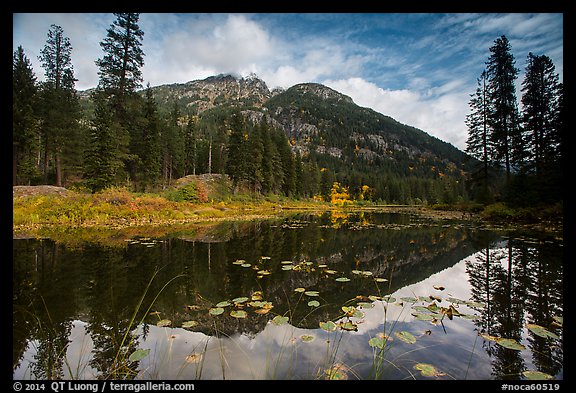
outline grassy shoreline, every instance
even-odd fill
[[[556,206],[547,209],[511,209],[501,204],[482,207],[476,205],[458,206],[421,206],[358,204],[339,205],[311,200],[295,200],[274,195],[253,197],[245,194],[227,196],[202,202],[178,201],[170,200],[161,194],[143,193],[136,193],[120,188],[113,188],[94,194],[70,191],[65,189],[41,191],[32,193],[13,193],[13,234],[15,238],[36,236],[44,230],[89,228],[94,229],[114,229],[181,225],[229,221],[244,221],[280,217],[298,212],[357,211],[399,212],[413,214],[425,219],[438,220],[465,220],[487,225],[532,229],[560,233],[562,232],[562,205]]]

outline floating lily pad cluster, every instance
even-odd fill
[[[290,271],[302,273],[320,272],[326,278],[334,279],[335,281],[343,283],[351,281],[351,278],[336,270],[329,268],[327,264],[307,260],[297,261],[284,260],[280,262],[280,271]],[[242,259],[237,259],[231,263],[246,269],[250,269],[257,272],[257,278],[261,279],[265,276],[272,274],[274,271],[274,267],[271,263],[267,263],[272,258],[267,256],[261,256],[258,261],[252,262]],[[373,272],[366,270],[352,270],[351,272],[354,276],[364,278],[368,277],[379,283],[388,281],[387,279],[373,276]]]
[[[270,301],[263,300],[262,291],[255,291],[250,297],[244,296],[238,297],[228,300],[221,301],[217,303],[209,309],[209,315],[216,316],[226,313],[224,312],[229,309],[228,313],[230,316],[238,319],[242,319],[248,316],[248,310],[250,310],[257,314],[263,315],[269,313],[274,306]]]

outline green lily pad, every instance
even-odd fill
[[[133,362],[141,360],[148,356],[151,350],[149,349],[138,349],[135,351],[130,355],[128,360],[131,362]]]
[[[548,338],[559,339],[559,336],[543,327],[539,325],[535,324],[527,324],[526,326],[530,331],[539,336],[544,338]]]
[[[320,306],[320,304],[317,300],[313,300],[308,302],[308,306],[312,307],[316,307]]]
[[[236,303],[237,304],[243,303],[249,300],[249,298],[247,297],[238,297],[233,299],[232,298],[232,302]]]
[[[317,291],[305,291],[304,294],[311,297],[319,296],[319,292]]]
[[[423,321],[431,321],[437,318],[435,314],[427,313],[422,313],[419,312],[415,313],[410,314],[412,315],[416,318],[415,319]]]
[[[501,346],[509,349],[514,350],[520,351],[525,349],[525,346],[517,342],[516,340],[508,338],[500,338],[496,340],[496,343]]]
[[[425,363],[419,363],[415,365],[414,364],[414,369],[420,371],[423,376],[430,377],[436,377],[445,375],[445,373],[443,373],[437,370],[433,365]]]
[[[554,379],[554,377],[548,374],[538,371],[532,370],[528,370],[521,373],[529,380],[549,380]]]
[[[288,322],[289,318],[285,316],[277,315],[272,320],[273,323],[280,326]]]
[[[247,314],[246,311],[242,310],[234,310],[230,312],[230,316],[234,317],[235,318],[246,318]]]
[[[334,322],[330,321],[326,322],[320,322],[319,324],[320,328],[321,328],[326,331],[331,332],[336,330],[337,326]]]
[[[401,332],[396,332],[394,333],[397,338],[404,342],[410,344],[412,344],[416,343],[416,337],[414,336],[410,333],[406,331],[399,331]]]
[[[249,263],[243,263],[239,266],[246,268],[252,267],[251,266],[251,264]]]
[[[162,319],[156,323],[156,326],[161,327],[166,327],[171,325],[172,323],[172,321],[167,319]]]
[[[198,324],[198,322],[193,320],[189,321],[186,321],[182,323],[182,328],[192,328],[197,326]]]
[[[347,322],[340,322],[338,326],[343,330],[350,331],[356,331],[358,330],[357,325],[350,321],[345,321]]]
[[[418,301],[418,299],[414,297],[401,297],[400,299],[405,302],[412,303],[414,303]]]
[[[324,371],[325,375],[325,379],[332,380],[347,380],[348,378],[348,374],[349,368],[343,365],[338,363],[339,364],[334,364],[331,368]]]
[[[336,278],[335,281],[340,282],[349,282],[350,280],[349,278],[343,277],[338,277],[340,278]]]
[[[310,342],[314,340],[315,338],[315,336],[306,334],[304,334],[300,336],[300,339],[304,342]]]
[[[220,307],[215,307],[217,308],[210,308],[209,312],[211,314],[209,315],[214,315],[214,316],[222,314],[224,311],[224,309]]]
[[[230,306],[231,304],[231,303],[227,301],[223,301],[216,304],[216,307],[223,307]]]
[[[370,346],[375,347],[380,349],[384,349],[385,346],[387,341],[385,338],[381,337],[373,337],[368,342]]]

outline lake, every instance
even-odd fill
[[[492,379],[563,378],[563,241],[552,235],[485,228],[470,221],[436,221],[407,214],[335,211],[319,214],[298,214],[288,218],[179,227],[157,236],[141,234],[103,236],[84,241],[81,229],[59,239],[13,239],[13,379],[22,379],[278,379],[391,379],[485,380]]]

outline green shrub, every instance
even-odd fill
[[[167,191],[165,194],[166,199],[176,202],[183,202],[202,203],[207,202],[208,199],[206,190],[204,186],[200,183],[191,182],[183,186],[172,190]]]

